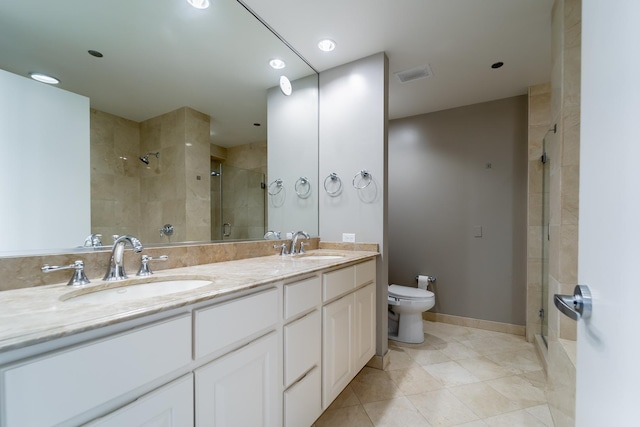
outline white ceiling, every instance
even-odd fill
[[[264,20],[320,72],[384,50],[389,58],[390,83],[389,88],[389,114],[391,119],[404,117],[523,94],[527,91],[528,86],[550,81],[551,11],[553,0],[322,0],[242,0],[245,4]],[[393,77],[393,73],[429,63],[433,73],[432,77],[401,84]],[[337,49],[330,53],[320,52],[316,43],[323,38],[331,38],[337,42]],[[496,70],[490,68],[491,63],[503,61],[505,66]]]

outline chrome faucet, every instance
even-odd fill
[[[141,242],[135,237],[131,235],[123,235],[114,240],[113,248],[112,249],[108,268],[103,280],[108,281],[113,281],[126,279],[127,277],[124,267],[124,249],[127,242],[130,243],[136,253],[142,252],[143,248]]]
[[[304,231],[298,231],[296,232],[292,232],[291,243],[291,245],[289,253],[293,255],[300,253],[304,253],[304,249],[303,248],[301,244],[300,246],[300,251],[296,248],[298,239],[301,235],[307,239],[311,238],[310,237],[309,234]]]
[[[91,247],[98,248],[102,246],[102,234],[95,234],[95,233],[90,235],[86,238],[83,246],[86,247]]]

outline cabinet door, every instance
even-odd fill
[[[323,409],[326,409],[329,405],[348,384],[354,375],[353,361],[352,338],[354,318],[354,295],[350,294],[323,307]]]
[[[279,387],[278,368],[278,334],[273,332],[200,368],[195,371],[195,398],[196,426],[235,427],[253,427],[280,426],[282,422],[282,393]]]
[[[134,402],[118,410],[87,425],[91,427],[119,427],[123,426],[136,427],[181,427],[193,425],[193,374],[189,374],[158,389],[140,398]]]
[[[375,338],[376,326],[376,295],[375,282],[358,290],[355,294],[355,311],[354,334],[353,340],[354,346],[355,370],[358,371],[374,356],[376,340]]]

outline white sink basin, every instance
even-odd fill
[[[62,299],[71,302],[97,303],[125,302],[129,301],[173,294],[193,290],[213,283],[208,280],[168,280],[162,281],[138,284],[133,284],[103,289],[99,289],[85,293],[79,293],[73,292],[74,295],[63,296]]]
[[[300,259],[307,260],[333,260],[345,258],[344,257],[343,255],[304,255],[306,256],[301,256]]]

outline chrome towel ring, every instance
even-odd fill
[[[325,178],[324,183],[324,188],[328,195],[333,197],[339,195],[342,190],[342,184],[341,180],[336,173],[330,173],[330,175]],[[332,191],[329,190],[328,185],[331,186],[336,186],[336,189]]]
[[[363,169],[358,173],[355,175],[352,181],[352,184],[355,189],[360,190],[365,188],[369,186],[373,180],[372,176],[368,171]],[[356,180],[359,176],[360,178],[356,184]]]
[[[274,196],[280,193],[283,189],[283,180],[279,178],[271,182],[268,187],[268,191],[269,195]]]
[[[294,186],[296,194],[301,198],[306,199],[311,195],[311,186],[310,182],[307,177],[300,177],[296,182]]]

